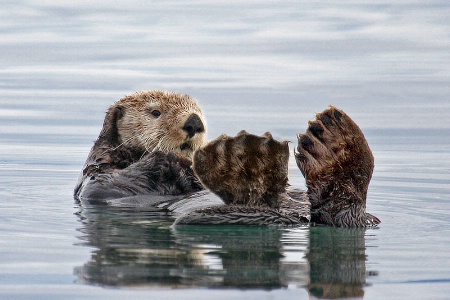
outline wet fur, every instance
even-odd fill
[[[287,144],[274,141],[269,133],[259,137],[243,132],[232,138],[223,135],[197,151],[194,157],[194,169],[201,182],[224,200],[228,207],[215,207],[192,212],[179,218],[176,224],[239,224],[246,225],[277,224],[287,226],[305,224],[308,220],[315,224],[321,224],[342,227],[363,227],[374,226],[380,223],[379,219],[366,212],[366,201],[368,186],[372,175],[374,164],[373,155],[361,130],[348,115],[333,106],[316,116],[316,120],[310,122],[306,133],[298,135],[298,144],[295,156],[297,164],[306,180],[307,190],[305,195],[287,193],[287,163],[288,159]],[[302,196],[311,203],[310,214],[300,213],[296,216],[291,215],[294,211],[301,212],[301,207],[310,208],[302,202]]]
[[[75,188],[75,198],[105,204],[104,200],[145,194],[176,195],[199,191],[206,187],[221,197],[225,204],[189,212],[178,218],[175,224],[214,224],[277,225],[290,226],[312,223],[343,227],[359,227],[374,226],[381,221],[366,211],[366,196],[374,165],[373,155],[361,130],[342,110],[332,107],[317,115],[315,120],[310,122],[306,133],[298,135],[298,144],[295,155],[297,164],[306,180],[307,191],[289,190],[287,172],[289,153],[287,142],[276,142],[268,132],[260,137],[242,131],[235,137],[222,136],[206,145],[206,130],[188,136],[183,130],[183,125],[193,113],[204,123],[201,110],[190,96],[160,91],[138,93],[125,97],[110,107],[106,115],[102,130],[87,159]],[[151,117],[154,109],[160,110],[164,116],[157,122]],[[191,169],[192,155],[194,162]]]
[[[311,203],[311,221],[316,223],[344,227],[357,227],[372,226],[380,223],[379,219],[366,212],[366,200],[368,188],[374,166],[374,158],[365,137],[361,130],[351,118],[341,110],[331,107],[323,112],[316,115],[316,120],[310,122],[306,133],[298,135],[298,146],[295,156],[297,164],[306,180],[308,198]]]
[[[77,200],[88,200],[92,202],[101,202],[108,199],[147,194],[182,194],[203,189],[191,170],[191,158],[194,151],[206,142],[206,131],[193,137],[188,137],[181,127],[191,114],[197,114],[204,122],[202,113],[196,102],[190,96],[161,91],[138,92],[114,103],[107,111],[101,132],[90,152],[75,188],[74,195]],[[162,112],[161,117],[156,118],[150,114],[154,108]]]
[[[279,208],[278,197],[285,192],[288,179],[288,168],[289,150],[287,142],[279,142],[273,139],[270,133],[260,136],[249,134],[242,130],[236,137],[221,136],[196,152],[194,156],[194,171],[204,185],[222,198],[226,204],[253,206],[267,206],[273,208]]]
[[[180,217],[176,220],[176,225],[187,224],[218,224],[263,225],[296,226],[309,223],[309,202],[303,201],[305,195],[302,191],[294,190],[288,191],[288,167],[289,151],[288,142],[277,142],[268,131],[262,136],[252,135],[242,130],[236,137],[222,135],[204,147],[195,152],[193,169],[203,185],[219,196],[227,204],[193,211]]]

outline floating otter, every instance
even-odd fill
[[[75,198],[79,200],[102,201],[106,199],[110,199],[137,195],[156,194],[171,195],[188,193],[202,189],[190,166],[194,151],[206,144],[206,124],[201,110],[196,101],[190,96],[162,91],[152,91],[150,92],[139,92],[124,98],[113,104],[107,111],[102,130],[97,140],[91,150],[75,187]]]
[[[377,225],[380,221],[365,210],[366,195],[374,164],[371,151],[361,130],[342,110],[332,107],[317,115],[315,121],[311,121],[306,133],[297,135],[298,144],[295,154],[297,164],[306,179],[307,192],[288,188],[287,169],[289,154],[288,143],[275,141],[269,133],[257,137],[242,130],[236,137],[221,136],[208,144],[206,140],[206,124],[198,104],[190,96],[161,91],[139,92],[122,99],[110,107],[106,115],[103,128],[88,157],[75,189],[75,199],[106,203],[108,199],[143,195],[158,208],[174,211],[174,201],[166,203],[155,195],[191,195],[206,188],[221,197],[223,204],[199,209],[190,201],[175,199],[188,207],[183,215],[177,218],[175,224],[240,224],[263,225],[277,224],[287,226],[312,223],[346,227],[363,227]]]

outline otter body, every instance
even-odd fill
[[[182,212],[174,224],[229,224],[294,226],[311,223],[345,227],[364,227],[377,225],[380,221],[365,210],[367,190],[373,170],[373,157],[362,131],[344,112],[332,107],[317,115],[315,121],[310,122],[306,133],[297,135],[298,143],[295,154],[296,162],[306,180],[307,192],[289,188],[287,173],[289,154],[288,143],[275,141],[269,132],[260,137],[242,131],[235,137],[221,136],[207,144],[206,137],[206,123],[197,102],[189,96],[162,91],[139,92],[120,100],[109,108],[99,137],[92,148],[75,188],[75,198],[80,201],[106,204],[113,203],[146,203],[154,209],[178,213]]]
[[[190,168],[192,156],[195,150],[206,144],[206,124],[201,110],[195,100],[189,96],[163,91],[138,92],[126,97],[113,104],[107,111],[102,130],[97,140],[91,150],[75,187],[75,198],[79,200],[96,202],[110,199],[140,195],[151,194],[176,195],[201,190],[201,186]]]

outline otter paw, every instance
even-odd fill
[[[372,153],[362,131],[350,117],[341,110],[331,106],[330,108],[316,115],[316,120],[310,121],[307,131],[303,134],[298,134],[298,146],[295,155],[297,164],[305,178],[313,215],[315,209],[327,206],[337,212],[345,206],[354,203],[360,203],[365,209],[365,203],[368,186],[373,172],[374,162]]]
[[[223,135],[212,141],[202,148],[195,152],[193,162],[193,169],[203,185],[221,197],[226,204],[232,204],[258,206],[266,206],[274,208],[279,207],[278,196],[285,191],[287,180],[287,173],[289,154],[288,142],[279,142],[273,139],[271,133],[266,133],[262,136],[258,136],[242,131],[235,137],[230,137]]]
[[[161,194],[168,194],[175,195],[197,190],[201,190],[201,185],[195,177],[191,168],[191,161],[172,152],[166,153],[159,151],[149,153],[138,162],[134,164],[133,168],[142,170],[142,173],[146,175],[147,179],[147,185],[152,187]]]

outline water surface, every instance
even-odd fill
[[[201,2],[166,1],[111,3],[96,1],[2,1],[0,30],[0,238],[0,298],[68,299],[75,298],[188,298],[305,299],[317,297],[352,297],[368,299],[446,299],[450,293],[450,227],[449,223],[450,165],[450,41],[449,6],[446,1],[433,1],[368,4],[284,1],[248,1],[244,4],[229,1]],[[362,128],[374,153],[376,165],[368,196],[368,210],[383,221],[378,229],[354,230],[322,228],[171,227],[172,217],[141,211],[93,207],[80,208],[73,200],[72,191],[79,171],[101,127],[105,111],[111,103],[132,92],[158,88],[191,94],[198,99],[207,116],[210,139],[222,133],[233,135],[242,129],[258,134],[271,131],[275,138],[295,141],[295,134],[306,129],[308,120],[331,104],[344,109]],[[290,183],[297,187],[304,188],[304,180],[291,158]]]

